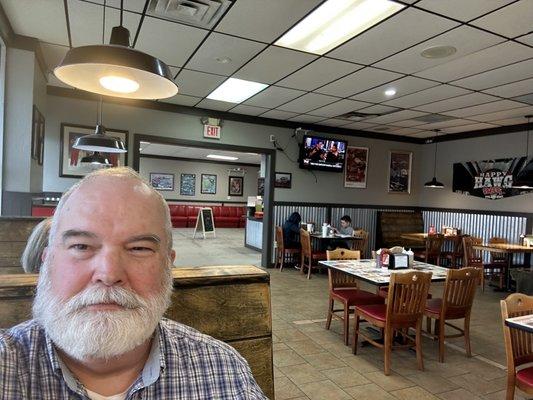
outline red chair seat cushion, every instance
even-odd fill
[[[439,314],[441,310],[442,306],[442,300],[441,298],[437,298],[435,299],[431,299],[426,301],[425,311],[434,314]]]
[[[358,310],[362,312],[368,316],[374,319],[385,322],[386,318],[386,310],[387,306],[384,304],[374,304],[372,305],[366,305],[356,306],[356,311]]]
[[[517,372],[516,376],[517,382],[518,382],[523,386],[533,387],[533,367],[529,367],[521,370]]]
[[[333,289],[334,296],[343,299],[344,302],[348,304],[348,306],[362,305],[377,304],[384,304],[384,299],[377,295],[363,290],[355,289],[344,289],[340,288],[338,289]]]

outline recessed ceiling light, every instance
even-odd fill
[[[269,85],[251,81],[243,80],[235,78],[229,78],[206,97],[209,99],[229,102],[236,103],[240,103],[257,93],[269,86]]]
[[[387,97],[393,96],[397,93],[395,89],[391,88],[392,89],[387,89],[384,93]]]
[[[278,40],[275,44],[280,46],[299,50],[321,55],[329,51],[340,44],[355,36],[405,7],[406,6],[390,0],[328,0],[296,25]]]
[[[227,57],[223,56],[225,57],[216,57],[215,60],[219,63],[223,64],[227,64],[231,62],[232,60],[231,58]]]
[[[233,160],[238,160],[238,157],[227,156],[221,155],[210,154],[205,157],[207,158],[223,160],[230,160],[235,161]]]
[[[422,56],[426,58],[433,59],[444,58],[452,55],[456,53],[457,49],[455,47],[451,46],[433,46],[423,50],[421,53]]]

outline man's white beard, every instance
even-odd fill
[[[161,292],[146,298],[119,286],[107,287],[103,285],[93,285],[65,301],[61,299],[52,292],[49,276],[49,265],[43,265],[40,273],[35,300],[33,306],[33,316],[42,325],[54,344],[74,359],[83,360],[89,358],[108,359],[118,356],[136,348],[149,339],[170,303],[172,288],[172,279],[170,269],[165,267]],[[125,308],[120,310],[88,310],[86,306],[103,303],[115,303]]]

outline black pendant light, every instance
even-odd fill
[[[120,19],[120,26],[114,27],[111,34],[110,45],[94,45],[71,48],[62,61],[54,70],[54,75],[63,82],[76,88],[103,95],[135,99],[159,99],[171,97],[178,93],[178,88],[173,79],[169,68],[164,62],[155,57],[129,47],[129,31],[123,25],[123,0],[121,0]],[[105,28],[105,15],[106,3],[104,0],[104,30]]]
[[[434,165],[434,175],[431,181],[425,183],[423,187],[430,188],[437,188],[441,189],[444,188],[444,184],[438,181],[437,182],[436,175],[437,153],[437,139],[439,130],[435,129],[435,144]]]
[[[517,175],[516,179],[513,180],[512,188],[523,189],[533,189],[533,158],[526,165]],[[526,153],[525,162],[529,161],[528,160],[529,154],[529,143],[530,121],[533,115],[528,115],[524,117],[527,118],[526,148]]]
[[[81,163],[88,164],[98,165],[103,166],[110,166],[112,165],[106,157],[102,154],[98,152],[95,152],[90,155],[86,156],[81,159]]]

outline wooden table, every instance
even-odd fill
[[[346,260],[324,261],[319,261],[320,265],[347,273],[354,276],[358,279],[369,283],[378,287],[388,286],[390,282],[390,274],[395,272],[400,273],[415,271],[428,272],[432,272],[432,282],[441,282],[445,281],[448,269],[431,264],[418,261],[414,261],[413,267],[408,269],[390,270],[387,268],[377,268],[375,260],[371,259],[364,259],[360,260]]]
[[[344,240],[348,241],[363,240],[363,238],[362,237],[347,235],[334,234],[330,235],[324,236],[320,233],[311,233],[310,235],[311,239],[314,239],[314,241],[319,243],[317,246],[314,246],[315,251],[319,249],[323,251],[325,247],[325,245],[319,244],[322,242],[328,242],[332,240]]]
[[[420,242],[424,244],[430,234],[424,233],[406,233],[399,236],[404,239],[408,239]],[[447,240],[451,240],[455,239],[458,235],[444,235],[445,242]]]
[[[518,317],[508,318],[505,320],[505,324],[510,327],[531,333],[533,333],[533,314],[529,314],[529,315],[520,316]]]

